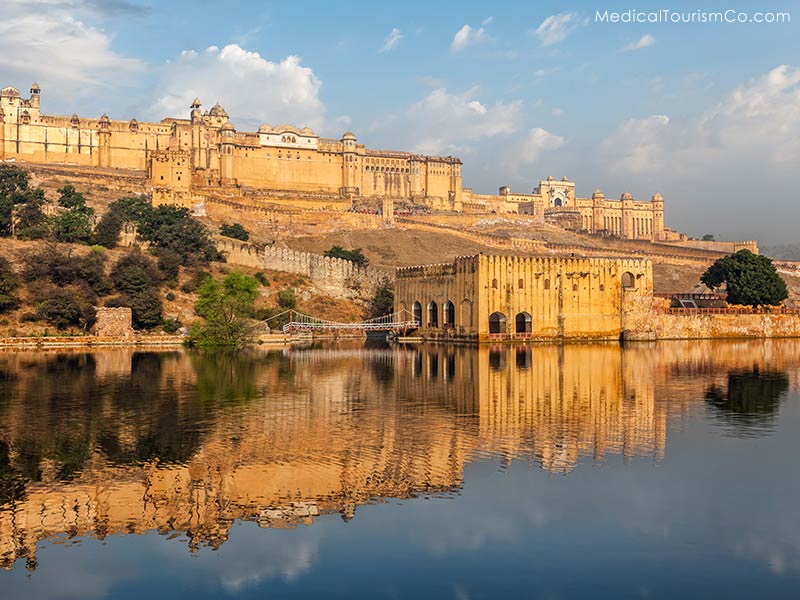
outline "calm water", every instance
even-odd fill
[[[630,346],[584,345],[483,348],[408,347],[367,349],[353,346],[231,355],[124,351],[0,354],[0,558],[2,598],[294,598],[298,597],[457,598],[540,597],[549,598],[800,597],[800,341],[668,343]]]

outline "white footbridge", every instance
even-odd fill
[[[406,331],[419,327],[419,322],[410,311],[404,310],[387,315],[359,322],[342,322],[329,320],[305,314],[295,310],[288,310],[264,320],[268,325],[272,322],[283,323],[281,328],[284,333],[289,334],[302,331],[334,331],[341,330],[352,331],[356,330],[369,331]]]

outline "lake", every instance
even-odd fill
[[[546,598],[800,598],[800,340],[772,340],[473,347],[337,345],[242,353],[122,350],[0,353],[0,555],[2,598],[457,598],[541,597]]]

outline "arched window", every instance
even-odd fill
[[[634,288],[635,279],[632,273],[628,272],[623,272],[621,279],[623,288]]]
[[[489,334],[506,334],[506,317],[503,313],[499,312],[493,312],[489,317]]]
[[[455,308],[453,303],[449,300],[444,304],[443,311],[443,323],[445,327],[451,328],[455,326]]]
[[[518,288],[520,289],[524,289],[524,279],[520,278],[518,281]]]
[[[428,327],[435,328],[439,328],[438,307],[437,302],[431,301],[428,305]]]
[[[604,290],[605,292],[605,288],[604,284],[600,284],[599,287],[599,291],[603,292]]]
[[[496,278],[492,280],[492,287],[493,289],[497,289],[498,287],[498,281]]]
[[[422,325],[422,308],[421,303],[417,301],[414,304],[412,308],[413,315],[413,319],[416,323],[418,327]]]
[[[544,282],[544,288],[545,290],[549,290],[550,288],[550,281],[549,279],[545,279]]]
[[[472,327],[473,323],[472,316],[472,303],[469,299],[464,299],[461,305],[461,320],[462,326],[467,327]]]
[[[578,284],[573,282],[572,289],[574,292],[578,291]]]
[[[532,330],[532,318],[530,314],[526,312],[522,312],[517,314],[515,318],[515,334],[531,334]]]

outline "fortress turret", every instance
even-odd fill
[[[664,200],[662,195],[657,192],[652,196],[651,200],[653,215],[653,239],[657,240],[664,239]]]
[[[343,149],[342,182],[342,187],[341,191],[342,195],[347,196],[353,194],[358,195],[358,190],[356,184],[356,168],[357,164],[356,147],[356,136],[351,132],[345,132],[341,140]]]
[[[228,114],[218,101],[210,110],[208,114],[211,124],[215,126],[220,127],[227,122],[229,118]]]
[[[110,140],[111,136],[110,127],[111,124],[107,114],[104,113],[98,121],[98,166],[107,168],[111,166]]]
[[[221,134],[221,144],[220,148],[221,152],[220,163],[220,176],[223,182],[231,182],[234,177],[234,152],[235,130],[234,126],[227,120],[222,126],[220,130]]]
[[[202,119],[202,114],[200,109],[202,105],[200,99],[196,97],[190,106],[190,116],[192,123],[199,123]]]
[[[37,82],[34,82],[30,89],[31,98],[30,99],[30,103],[31,107],[38,109],[40,108],[40,99],[41,89]]]

